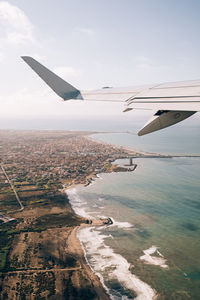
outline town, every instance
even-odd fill
[[[130,156],[130,152],[122,148],[96,142],[91,139],[85,138],[88,133],[58,132],[40,132],[2,131],[0,134],[0,158],[9,177],[17,186],[24,185],[45,187],[54,189],[72,183],[86,183],[87,176],[97,171],[104,172],[108,166],[104,162],[108,163],[118,158]],[[0,178],[1,188],[6,187],[6,182],[2,173]]]

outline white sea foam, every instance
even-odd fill
[[[104,201],[105,199],[101,197],[99,197],[98,200],[100,201]]]
[[[104,243],[104,240],[110,236],[103,235],[100,231],[93,227],[82,228],[78,233],[78,236],[85,248],[88,256],[90,265],[92,269],[103,281],[103,277],[105,282],[112,283],[113,279],[119,281],[121,285],[128,289],[136,292],[137,296],[135,299],[140,300],[149,300],[156,299],[156,292],[148,285],[133,274],[129,270],[130,265],[125,258],[120,255],[115,253],[112,248],[111,248]],[[125,299],[129,299],[125,296],[121,296],[117,291],[111,295],[111,299],[116,300]]]
[[[140,259],[145,261],[145,263],[155,265],[157,265],[163,268],[168,268],[168,265],[166,264],[166,260],[163,256],[158,250],[156,246],[153,246],[146,250],[143,250],[143,251],[145,255],[141,256],[140,255]],[[155,253],[156,251],[157,253],[160,257],[154,256],[151,255]]]
[[[104,239],[113,237],[101,234],[101,230],[105,226],[96,228],[92,227],[84,228],[78,231],[78,237],[85,248],[87,254],[89,258],[89,264],[91,268],[99,277],[103,285],[108,292],[108,287],[106,287],[104,281],[110,283],[114,280],[117,280],[125,288],[132,290],[138,295],[135,299],[140,300],[151,300],[156,299],[156,292],[148,285],[133,274],[129,270],[130,265],[127,260],[118,254],[114,253],[113,249],[108,246],[104,244]],[[77,214],[87,218],[94,218],[90,215],[94,212],[86,212],[85,207],[86,202],[80,198],[75,187],[66,191],[69,197],[70,202],[74,210]],[[130,228],[134,226],[127,222],[118,222],[113,220],[113,225],[109,226],[116,226],[119,228]],[[111,298],[113,300],[124,300],[128,299],[127,296],[121,295],[117,291],[113,291]],[[98,200],[102,201],[105,199],[101,198]],[[98,216],[101,217],[106,218],[106,216]]]
[[[110,234],[107,236],[112,239],[114,239],[112,235]]]
[[[85,207],[82,206],[88,203],[83,201],[82,201],[78,194],[77,193],[76,188],[71,188],[73,189],[68,189],[66,192],[69,198],[70,202],[71,205],[76,214],[86,218],[93,218],[87,211],[86,213]]]
[[[109,226],[115,227],[113,226],[115,226],[119,228],[125,228],[123,229],[128,228],[132,228],[133,226],[131,223],[127,222],[123,222],[115,221],[112,217],[113,224]]]

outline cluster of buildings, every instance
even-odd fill
[[[0,161],[2,161],[10,180],[16,184],[23,184],[49,187],[54,185],[61,186],[73,183],[87,183],[87,177],[96,172],[97,173],[103,171],[106,163],[121,157],[126,157],[130,154],[125,149],[97,142],[89,138],[81,132],[62,132],[20,131],[8,131],[6,135],[4,131],[0,131]],[[7,182],[3,174],[0,174],[0,185],[6,186]]]

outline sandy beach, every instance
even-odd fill
[[[85,258],[84,252],[80,242],[77,236],[77,231],[84,227],[89,226],[85,224],[80,225],[82,226],[78,226],[73,229],[68,239],[68,244],[69,244],[68,248],[69,252],[76,256],[77,256],[78,259],[80,263],[81,268],[83,269],[90,281],[90,282],[98,296],[100,300],[106,300],[110,299],[102,285],[99,278],[94,273],[91,269],[87,262]],[[94,221],[93,227],[95,225],[97,226],[102,225],[102,222],[97,220],[96,224]]]

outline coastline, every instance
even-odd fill
[[[85,223],[81,223],[80,225],[73,228],[68,239],[68,251],[74,255],[78,258],[80,264],[80,268],[84,269],[85,272],[90,281],[92,287],[93,287],[99,298],[99,300],[109,300],[111,299],[108,292],[108,288],[105,285],[103,279],[100,275],[100,274],[97,275],[90,265],[86,256],[86,252],[82,243],[78,236],[78,234],[82,229],[90,227],[97,227],[104,226],[107,224],[108,226],[113,224],[113,222],[111,218],[101,219],[94,219],[90,218],[90,220],[87,219],[87,218],[77,214],[75,211],[67,193],[68,191],[73,189],[80,185],[82,186],[86,186],[88,185],[81,184],[73,184],[64,189],[63,190],[63,191],[67,196],[69,200],[69,203],[74,214],[76,216],[80,217],[85,220]],[[94,180],[98,178],[93,176],[91,178]],[[92,222],[91,224],[86,224],[89,223],[88,220]],[[88,184],[91,184],[91,180]]]
[[[110,298],[107,293],[105,286],[102,283],[100,279],[94,272],[90,266],[87,260],[85,253],[85,251],[78,237],[77,238],[78,231],[85,227],[86,227],[90,226],[86,224],[82,224],[79,226],[77,226],[72,230],[70,235],[68,239],[68,246],[70,253],[72,253],[77,257],[78,257],[80,265],[80,268],[84,269],[85,272],[90,281],[91,286],[93,287],[95,291],[99,298],[100,299],[105,300],[109,300]],[[103,224],[95,225],[93,223],[93,226],[100,226]]]
[[[187,157],[189,156],[177,155],[165,155],[157,153],[153,153],[140,151],[141,152],[135,151],[135,150],[128,147],[121,147],[117,145],[113,145],[113,144],[98,140],[97,140],[89,135],[84,136],[87,138],[87,139],[100,144],[105,144],[117,149],[122,149],[128,154],[126,155],[112,160],[112,165],[118,166],[115,162],[116,160],[121,159],[127,159],[131,157],[134,159],[139,158],[168,158]],[[66,192],[81,185],[82,186],[87,186],[89,185],[100,176],[97,175],[105,173],[121,172],[123,170],[114,170],[110,168],[110,169],[105,172],[97,171],[92,172],[91,174],[87,176],[87,182],[85,183],[81,182],[73,183],[66,188],[65,190]],[[156,291],[149,286],[144,282],[141,281],[139,285],[141,287],[144,283],[143,289],[144,287],[144,292],[148,290],[149,288],[149,296],[147,295],[148,293],[144,296],[142,289],[137,290],[137,287],[135,290],[137,293],[136,299],[157,299],[158,295]],[[80,239],[79,232],[85,227],[79,227],[80,230],[77,229],[76,234],[77,232],[77,239],[79,239],[80,246],[82,250],[85,255],[85,259],[91,271],[99,276],[97,277],[103,288],[104,292],[108,290],[109,289],[105,287],[104,282],[102,277],[101,279],[101,274],[95,270],[93,268],[88,261],[85,250],[82,243]],[[135,276],[135,281],[140,280],[141,279],[137,278],[132,272],[133,277]],[[162,268],[166,267],[163,260]],[[158,265],[158,261],[155,259],[156,262],[154,264]],[[92,225],[87,227],[89,228],[88,229],[92,227]],[[188,157],[193,157],[195,156],[191,155]],[[127,171],[126,167],[123,171]],[[70,205],[73,207],[70,200]],[[159,265],[161,265],[161,263],[159,260]],[[105,164],[106,162],[108,160],[105,160]],[[110,295],[111,297],[112,299],[112,295]],[[77,212],[74,213],[77,214]]]
[[[95,137],[91,137],[91,135],[99,134],[97,133],[90,133],[86,136],[85,137],[92,141],[94,141],[98,143],[108,145],[113,147],[122,149],[130,152],[130,155],[135,155],[134,159],[135,158],[199,158],[200,156],[200,154],[193,154],[175,153],[160,153],[154,152],[144,151],[140,149],[138,151],[136,148],[136,150],[128,146],[121,146],[104,141],[99,140],[94,138]]]
[[[74,290],[77,293],[95,293],[95,300],[100,298],[96,294],[97,290],[101,294],[100,299],[107,297],[103,283],[103,279],[96,277],[96,290],[94,289],[92,268],[90,268],[90,273],[86,272],[87,268],[87,259],[84,258],[84,268],[81,267],[78,260],[75,255],[70,256],[70,251],[67,250],[68,244],[68,236],[75,227],[84,228],[79,226],[86,218],[80,218],[66,201],[59,193],[79,185],[88,185],[101,173],[109,173],[114,172],[127,171],[127,168],[120,168],[112,163],[117,159],[128,158],[136,153],[133,150],[129,151],[122,151],[122,148],[110,145],[112,147],[100,147],[101,141],[98,145],[93,147],[96,158],[92,160],[93,164],[91,170],[80,173],[83,176],[78,176],[78,172],[67,181],[61,187],[57,184],[47,194],[46,190],[37,192],[33,189],[29,189],[26,185],[21,187],[19,195],[23,199],[25,207],[23,211],[14,212],[13,217],[22,218],[15,224],[8,225],[15,229],[13,239],[13,243],[9,245],[10,249],[8,255],[9,266],[5,266],[3,270],[5,277],[1,284],[3,290],[9,294],[9,299],[13,299],[15,293],[20,285],[23,293],[25,293],[22,285],[21,276],[27,276],[24,281],[27,285],[29,281],[29,276],[35,277],[46,276],[51,283],[51,289],[48,285],[43,287],[37,286],[38,281],[33,280],[32,287],[34,292],[47,294],[56,293],[54,294],[64,293],[73,294]],[[76,251],[80,252],[80,257],[84,257],[84,252],[77,236],[72,244],[78,247]],[[91,143],[86,141],[87,149],[86,153],[90,153],[91,146],[99,142]],[[66,286],[62,280],[63,276],[72,283]],[[77,167],[72,164],[75,170],[82,170]],[[48,249],[49,255],[42,253]],[[86,288],[83,277],[88,284]],[[10,270],[15,274],[13,279]],[[76,237],[78,228],[74,232]],[[74,145],[77,143],[75,138]],[[87,229],[92,228],[89,225]],[[85,141],[80,144],[84,145]],[[65,138],[63,143],[66,143]]]
[[[106,225],[102,224],[102,220],[92,219],[93,223],[88,225],[82,224],[75,229],[76,239],[79,244],[78,251],[84,255],[84,261],[83,265],[92,281],[94,279],[94,287],[100,298],[101,299],[115,299],[115,295],[109,289],[109,287],[104,284],[104,279],[101,273],[102,269],[107,268],[111,268],[110,281],[112,276],[126,289],[134,294],[133,298],[139,300],[156,300],[158,295],[156,291],[149,285],[136,276],[135,274],[131,272],[131,265],[122,255],[115,253],[113,249],[105,244],[103,239],[107,237],[103,234],[100,229],[96,230],[94,228],[98,226],[102,228]],[[106,262],[98,270],[94,268],[90,263],[87,257],[88,254],[94,259],[97,257],[104,257],[103,260],[106,259]],[[111,225],[116,226],[120,228],[127,228],[132,227],[130,223],[124,222],[115,222],[114,219]],[[90,241],[90,252],[87,254],[88,250],[83,244],[83,240],[85,243],[85,235]],[[74,211],[73,206],[70,199],[71,206]],[[102,298],[104,294],[108,298]],[[120,299],[118,295],[116,299]],[[95,250],[93,253],[93,246]],[[72,246],[74,243],[72,240]]]
[[[81,258],[81,265],[85,270],[93,285],[95,291],[99,296],[102,300],[112,299],[113,297],[109,292],[108,287],[104,283],[103,277],[100,273],[95,271],[90,264],[88,260],[86,255],[86,251],[81,241],[79,233],[85,228],[90,228],[98,226],[105,226],[100,219],[95,219],[94,220],[92,216],[88,216],[92,220],[92,224],[81,224],[74,229],[72,235],[73,233],[73,238],[71,241],[72,248],[78,253]],[[129,277],[129,282],[127,288],[129,289],[133,284],[134,288],[132,291],[137,294],[135,295],[137,300],[142,300],[146,299],[151,300],[157,300],[157,295],[156,291],[147,284],[139,279],[138,277],[131,273],[129,263],[126,261],[128,277]],[[87,178],[87,184],[80,183],[74,184],[69,185],[67,188],[63,189],[69,199],[70,205],[75,215],[80,216],[86,220],[87,220],[87,216],[84,216],[80,214],[75,211],[68,194],[69,190],[72,190],[79,186],[87,186],[91,184],[95,180],[99,178],[98,174],[101,174],[101,172],[92,172]],[[120,172],[124,172],[120,169],[117,169],[119,165],[112,164],[117,168],[114,172],[112,168],[106,173]],[[126,172],[130,171],[134,172],[137,166],[138,165],[134,165],[134,168],[130,170],[126,167],[121,167]],[[117,222],[112,221],[112,224],[119,226]],[[120,255],[116,254],[117,255],[120,259]],[[116,162],[114,160],[112,163]],[[108,219],[113,220],[108,217]],[[115,255],[114,251],[113,254]],[[121,257],[124,260],[122,256]]]
[[[159,298],[159,288],[158,290],[151,287],[152,285],[145,284],[145,278],[143,282],[136,276],[131,271],[131,266],[127,266],[129,267],[125,270],[130,272],[129,274],[126,273],[127,277],[124,276],[124,278],[127,278],[127,282],[121,277],[119,281],[123,284],[124,282],[124,286],[129,288],[136,292],[137,295],[133,298],[138,299],[144,300],[145,299],[151,300]],[[168,270],[168,265],[166,264],[166,260],[163,256],[158,250],[159,247],[153,246],[154,244],[149,248],[142,251],[145,253],[138,258],[146,265],[153,265],[158,266],[162,269]],[[131,155],[132,153],[134,159],[139,158],[172,158],[193,157],[198,158],[198,155],[165,155],[153,153],[140,152],[140,153],[136,152],[132,149],[128,149],[126,146],[122,148],[126,150],[131,150]],[[91,246],[88,253],[88,247],[85,243],[85,247],[87,252],[88,258],[92,257],[94,259],[95,255],[99,249],[93,248],[93,254],[91,251]],[[95,244],[94,236],[89,231],[84,235],[88,234],[87,239],[91,238]],[[113,146],[113,145],[105,142],[97,141],[91,137],[87,137],[87,138],[99,143],[104,143],[108,145]],[[101,279],[99,275],[98,269],[94,268],[90,266],[91,268],[99,277]],[[99,232],[95,237],[98,244],[98,239],[100,234]],[[82,236],[83,241],[88,244],[88,240],[84,241]],[[113,249],[108,247],[107,250],[111,250]],[[101,255],[101,252],[99,250],[98,255]],[[90,263],[93,267],[93,263],[91,260]],[[112,257],[110,255],[110,261],[112,261]],[[111,254],[115,255],[114,250]],[[119,145],[114,147],[119,148]],[[92,175],[97,176],[97,173]],[[112,297],[114,294],[109,295]],[[106,173],[111,173],[111,171]],[[102,172],[97,172],[100,174]],[[118,257],[118,258],[120,262],[120,258]],[[134,154],[137,153],[137,155]],[[94,235],[94,230],[93,233]],[[103,242],[103,237],[102,240]]]
[[[130,299],[152,299],[149,294],[144,294],[145,282],[154,289],[157,298],[166,293],[168,300],[172,295],[178,295],[178,288],[172,284],[176,276],[173,267],[178,270],[181,289],[196,297],[195,283],[189,281],[195,270],[198,253],[198,244],[189,248],[200,228],[196,206],[199,202],[199,171],[200,161],[196,159],[175,159],[180,156],[173,155],[174,159],[170,161],[157,156],[144,156],[141,151],[137,157],[133,154],[134,143],[131,143],[131,154],[121,149],[117,142],[124,144],[123,137],[118,140],[104,137],[106,141],[110,142],[110,146],[87,140],[85,134],[57,133],[34,133],[30,136],[6,133],[5,139],[2,138],[5,169],[9,171],[9,176],[15,186],[25,208],[22,212],[16,211],[18,204],[8,185],[2,171],[1,176],[3,189],[1,207],[4,217],[9,211],[15,220],[1,223],[1,276],[0,281],[1,291],[0,295],[8,294],[9,299],[14,299],[20,290],[20,297],[31,295],[60,297],[60,295],[82,299],[99,299],[91,280],[75,255],[70,255],[68,248],[68,238],[75,227],[75,239],[82,250],[82,256],[86,255],[84,262],[88,263],[92,272],[98,275],[105,292],[109,292],[111,299],[120,299],[128,294]],[[77,217],[85,211],[89,217],[111,216],[114,224],[110,226],[79,226],[88,219]],[[133,163],[138,163],[137,174],[115,174],[112,168],[113,164],[129,167]],[[139,292],[134,287],[135,280],[132,275],[136,275],[142,280]],[[60,194],[74,188],[75,195],[70,199]],[[194,251],[189,263],[183,260],[190,251]],[[182,256],[176,261],[176,251],[178,247]],[[165,272],[162,284],[160,286],[160,272]],[[162,197],[161,190],[169,196],[169,201]],[[183,248],[179,243],[180,230],[183,239]],[[12,143],[19,145],[17,150],[11,148]],[[28,173],[24,173],[23,165],[27,165]],[[136,291],[133,297],[128,291],[132,289]],[[161,217],[164,215],[169,216],[169,222]],[[155,175],[157,186],[154,190],[155,181],[151,174]],[[178,215],[178,220],[174,219],[173,214]],[[146,191],[141,188],[147,183]],[[45,278],[44,285],[38,284]],[[190,154],[185,157],[199,157]],[[172,193],[180,188],[180,193]],[[153,221],[159,225],[154,228]],[[154,272],[156,280],[150,275]],[[168,244],[173,257],[169,254]],[[173,189],[167,189],[170,183]],[[18,160],[14,159],[17,151]],[[154,159],[146,161],[145,157]],[[6,161],[9,153],[10,161]],[[163,232],[166,239],[162,240]],[[165,232],[166,224],[169,230]],[[114,141],[116,148],[111,145]],[[185,201],[190,197],[192,201]],[[168,284],[172,290],[167,289]],[[179,229],[174,231],[174,226]]]
[[[96,139],[90,135],[93,135],[97,133],[91,133],[85,137],[92,141],[94,142],[94,141],[98,143],[103,144],[117,148],[119,148],[129,152],[131,154],[129,155],[134,155],[138,156],[143,155],[147,156],[152,155],[160,155],[160,154],[148,152],[146,151],[138,151],[127,146],[125,147],[126,146],[121,146],[113,144],[103,141]]]
[[[70,248],[71,248],[70,252],[74,253],[79,256],[81,265],[85,270],[87,274],[91,281],[91,283],[100,299],[104,300],[111,299],[108,293],[108,289],[105,285],[104,282],[99,273],[97,275],[90,265],[88,261],[84,247],[79,237],[78,238],[78,233],[84,228],[96,226],[100,226],[104,225],[101,220],[93,219],[91,217],[93,224],[85,224],[83,223],[73,229],[70,236]],[[106,172],[92,172],[86,179],[86,183],[79,182],[77,183],[73,183],[63,188],[63,192],[69,197],[67,192],[74,189],[79,186],[87,186],[91,184],[95,180],[98,178],[98,174],[104,173]],[[128,155],[138,157],[142,155],[147,156],[152,155],[152,153],[141,152],[137,152],[130,148],[126,147],[122,147],[114,145],[101,141],[96,140],[89,135],[86,135],[85,138],[99,144],[106,144],[112,147],[117,148],[123,149],[124,151],[128,152]],[[125,171],[126,172],[131,171],[131,172],[135,171],[137,165],[134,164],[134,168],[130,170],[126,167],[120,167],[115,163],[116,159],[112,161],[112,167],[105,173],[121,172]],[[69,198],[70,205],[75,215],[79,216],[73,207]],[[87,221],[87,218],[85,216],[79,215]],[[156,299],[156,294],[154,294],[152,299]],[[123,156],[121,159],[125,159]],[[138,280],[140,279],[135,279]]]

